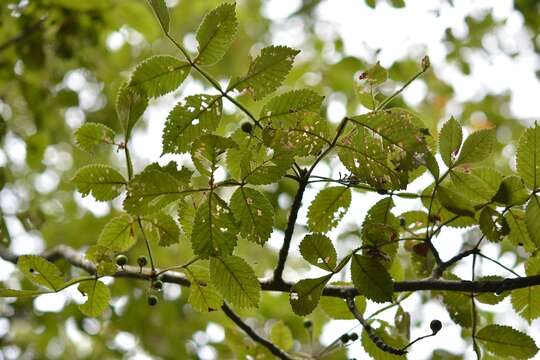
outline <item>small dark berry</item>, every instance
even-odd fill
[[[158,300],[156,296],[154,295],[149,295],[147,301],[148,301],[148,305],[153,306],[155,306],[157,304]]]
[[[377,189],[377,193],[381,195],[384,195],[388,193],[389,192],[385,189]]]
[[[442,325],[441,321],[437,320],[432,320],[430,324],[430,327],[434,334],[440,331],[442,327]]]
[[[343,343],[347,343],[350,339],[349,335],[347,334],[343,334],[342,336],[341,334],[340,341]]]
[[[116,258],[116,263],[117,265],[122,267],[128,263],[128,257],[125,255],[117,255]]]
[[[157,280],[153,282],[153,288],[157,290],[161,290],[163,286],[163,282],[161,280]]]
[[[140,267],[144,267],[147,263],[147,258],[144,256],[140,256],[139,258],[138,256],[137,262]]]
[[[33,273],[35,270],[32,268],[30,268],[29,271],[31,273]]]
[[[248,122],[243,122],[241,126],[242,131],[244,131],[246,133],[251,133],[252,131],[252,124]]]
[[[312,326],[312,322],[311,320],[308,320],[304,321],[304,327],[307,328],[311,328]]]
[[[353,333],[350,334],[349,337],[351,341],[354,341],[358,340],[358,334],[353,332]]]

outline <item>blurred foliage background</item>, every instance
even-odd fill
[[[88,155],[73,146],[72,131],[85,122],[99,122],[120,131],[114,108],[115,92],[136,64],[152,54],[179,54],[164,37],[149,7],[143,0],[2,0],[0,6],[0,183],[1,227],[4,240],[11,238],[11,249],[18,254],[40,251],[62,243],[81,250],[94,242],[103,225],[121,209],[121,202],[115,202],[110,206],[81,199],[70,182],[74,169],[90,162],[113,162],[122,168],[123,160],[114,150]],[[269,355],[243,336],[220,311],[203,316],[186,305],[187,290],[168,284],[158,307],[147,307],[145,294],[148,284],[116,279],[112,287],[114,301],[106,316],[98,320],[85,318],[76,308],[77,290],[45,299],[0,302],[0,359],[112,359],[116,358],[211,359],[230,359],[249,354],[256,358],[265,358]],[[256,54],[261,47],[275,43],[276,29],[286,38],[288,26],[302,29],[302,37],[294,39],[302,53],[286,83],[288,87],[310,87],[327,97],[326,105],[330,118],[333,106],[343,107],[351,115],[364,111],[355,96],[355,80],[361,72],[376,61],[380,48],[365,48],[366,58],[351,57],[338,31],[319,20],[321,6],[339,2],[312,0],[294,1],[296,8],[285,17],[273,19],[268,9],[281,1],[239,0],[237,6],[240,31],[231,51],[211,72],[213,76],[224,79],[244,72],[249,63],[248,54]],[[530,120],[516,117],[510,110],[511,93],[507,92],[490,93],[464,99],[456,94],[459,90],[438,75],[450,66],[462,76],[475,77],[469,60],[476,54],[490,57],[494,47],[486,40],[498,35],[506,20],[494,16],[489,6],[462,19],[466,34],[457,36],[452,28],[446,29],[442,41],[447,51],[442,62],[433,64],[433,70],[421,79],[428,91],[413,105],[398,97],[392,105],[412,108],[419,113],[432,135],[451,114],[470,130],[497,126],[499,143],[492,164],[504,173],[511,166],[512,146]],[[317,337],[329,319],[320,309],[312,314],[314,341],[303,327],[303,319],[290,312],[287,294],[264,294],[260,310],[242,313],[255,328],[266,334],[277,319],[284,321],[292,330],[297,347],[319,346]],[[167,0],[172,20],[172,35],[189,49],[193,48],[195,31],[205,12],[215,7],[220,1]],[[527,40],[518,46],[495,45],[499,51],[511,58],[519,57],[524,48],[540,53],[540,4],[534,0],[514,0],[514,16],[521,18]],[[423,49],[406,49],[406,55],[389,65],[390,78],[395,82],[384,91],[389,94],[417,72]],[[172,107],[172,99],[208,86],[194,73],[179,91],[168,98],[169,104],[156,100],[154,111],[148,111],[136,130],[136,136],[146,134],[153,122],[163,123],[165,117],[158,109],[163,106]],[[244,244],[239,253],[248,254],[259,276],[269,275],[277,258],[277,250]],[[278,201],[278,194],[293,194],[293,182],[283,182],[267,192],[278,209],[276,229],[284,230],[288,208],[288,201]],[[181,263],[190,257],[190,244],[184,243],[169,249],[156,249],[160,267]],[[367,0],[358,7],[378,9],[392,7],[399,12],[411,5],[407,0]],[[1,278],[6,286],[15,287],[22,279],[11,276],[12,267],[3,263]],[[135,148],[135,168],[140,171],[149,160],[146,147]],[[241,123],[243,114],[229,110],[223,126]],[[434,16],[455,4],[449,0],[435,2]],[[256,113],[261,105],[241,96],[240,100]],[[139,244],[129,254],[132,259],[145,252]],[[332,357],[345,358],[345,350],[339,350]],[[359,41],[371,34],[358,34]],[[307,269],[298,261],[299,271]],[[400,29],[373,29],[392,32]]]

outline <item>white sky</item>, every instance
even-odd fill
[[[317,10],[317,32],[322,38],[332,39],[338,33],[343,39],[347,54],[371,61],[380,60],[383,67],[412,54],[418,58],[428,53],[435,72],[454,86],[458,102],[478,98],[487,91],[497,93],[512,91],[511,112],[517,118],[527,121],[540,115],[536,97],[540,92],[540,83],[533,74],[539,60],[528,43],[521,16],[512,10],[512,2],[508,0],[455,0],[453,8],[445,1],[409,0],[405,9],[395,9],[382,3],[373,11],[360,0],[333,0],[324,2]],[[450,27],[457,37],[467,37],[467,30],[463,20],[467,14],[474,16],[491,7],[494,11],[494,18],[507,20],[503,30],[484,39],[486,46],[492,52],[488,55],[479,53],[467,54],[472,70],[471,76],[463,76],[452,66],[445,64],[446,47],[442,43],[445,28]],[[413,328],[411,338],[429,333],[429,322],[436,317],[445,324],[438,336],[426,340],[411,348],[410,359],[429,359],[434,348],[443,348],[451,351],[464,348],[465,342],[461,340],[460,328],[451,321],[442,307],[436,303],[421,306],[418,295],[413,295],[403,302],[404,308],[411,313],[412,322],[420,321],[420,329]],[[169,95],[158,100],[145,114],[146,119],[152,119],[145,133],[136,132],[133,141],[138,169],[159,158],[161,151],[161,134],[166,117],[176,99]],[[296,20],[286,20],[287,16],[298,8],[300,0],[266,0],[263,13],[275,21],[272,41],[277,44],[299,46],[304,38],[302,24]],[[18,253],[40,252],[44,248],[38,234],[27,234],[16,221],[10,221],[9,226],[14,238],[13,250]],[[379,197],[373,194],[354,194],[351,209],[339,228],[331,232],[333,239],[349,223],[358,222]],[[497,321],[527,331],[536,339],[540,339],[537,321],[528,330],[526,322],[516,316],[507,298],[502,304],[488,309],[498,312]],[[38,297],[34,303],[38,311],[60,311],[67,298],[82,300],[78,294],[70,289],[64,293]],[[457,252],[461,245],[459,230],[450,230],[442,233],[435,243],[445,260]],[[354,325],[355,321],[332,321],[324,329],[323,340],[326,344]],[[114,340],[117,347],[130,350],[131,358],[145,358],[138,348],[136,338],[123,332]],[[420,81],[408,89],[402,96],[412,104],[418,103],[428,90]],[[99,216],[107,215],[111,206],[78,196],[78,201]],[[124,31],[113,34],[108,42],[110,49],[116,49],[125,41],[140,41],[136,35]],[[329,97],[328,116],[331,120],[343,117],[344,108],[337,98]],[[183,86],[183,96],[210,90],[203,84],[190,80]],[[300,212],[299,223],[305,225],[307,206],[317,193],[317,187],[306,191],[304,205]],[[24,161],[24,144],[11,137],[13,149],[7,156]],[[5,212],[17,207],[17,197],[4,191],[2,195],[2,207]],[[70,126],[77,127],[84,121],[84,113],[74,110],[65,115]],[[35,180],[46,192],[55,187],[55,173]],[[497,39],[508,48],[521,51],[519,56],[511,59],[493,45]],[[210,324],[206,335],[211,339],[222,339],[222,329],[217,324]],[[362,359],[367,358],[358,342],[349,347],[351,357]],[[484,274],[509,275],[485,261],[482,265]],[[336,175],[340,168],[322,165],[317,169],[316,174]],[[269,244],[277,250],[282,243],[282,234],[275,231]],[[204,345],[199,355],[206,360],[216,357],[211,347]],[[425,175],[413,184],[410,190],[419,190],[431,180]],[[0,262],[0,280],[9,277],[11,266]],[[76,73],[68,79],[74,89],[80,86],[80,74]],[[411,208],[410,201],[397,201],[398,213]],[[468,277],[470,265],[467,261],[457,270],[458,274]],[[186,160],[186,156],[167,156],[160,159],[163,164],[174,158],[181,163]],[[99,90],[90,87],[82,97],[90,100]],[[489,255],[497,256],[496,247],[487,245],[484,250]],[[82,333],[73,332],[71,336],[85,346]],[[297,233],[291,248],[296,251],[301,235]],[[381,317],[392,322],[394,311],[388,311]],[[512,265],[515,258],[502,258],[503,264]],[[298,278],[299,274],[286,271],[288,279]],[[373,58],[373,49],[382,49],[377,58]],[[179,290],[172,290],[171,300],[179,295]],[[473,359],[472,349],[468,349],[466,359]],[[367,314],[378,308],[370,303]],[[51,156],[62,156],[62,152],[54,150]],[[440,9],[440,16],[435,18],[434,9]],[[338,249],[339,254],[344,256],[346,249]],[[325,55],[332,59],[336,56],[330,52]],[[309,276],[320,274],[316,269]],[[1,322],[0,331],[6,325]]]

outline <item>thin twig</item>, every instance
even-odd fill
[[[266,348],[274,355],[280,359],[287,360],[293,359],[286,353],[281,349],[273,343],[257,334],[254,330],[241,319],[225,302],[222,306],[223,312],[254,341],[260,344]]]

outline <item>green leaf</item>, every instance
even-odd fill
[[[37,296],[42,294],[46,294],[50,292],[49,291],[39,290],[20,290],[4,288],[0,288],[0,298],[9,298],[13,297],[18,298],[24,298]]]
[[[210,269],[211,281],[219,292],[223,295],[224,299],[228,301],[232,304],[241,308],[257,308],[259,302],[261,287],[253,270],[242,258],[235,256],[225,256],[223,257],[212,257],[210,260]]]
[[[501,293],[479,293],[475,294],[475,299],[480,302],[485,304],[494,305],[499,303],[507,297],[511,293],[508,291],[504,291]],[[479,281],[504,281],[504,278],[500,276],[490,275],[488,276],[484,276],[475,278]]]
[[[354,284],[361,294],[373,301],[378,303],[390,301],[392,300],[393,288],[393,281],[385,267],[377,261],[365,255],[355,255],[352,257],[351,268],[351,277]]]
[[[217,254],[222,255],[230,255],[236,245],[237,239],[237,231],[235,221],[231,211],[226,203],[216,194],[212,192],[198,208],[191,236],[192,247],[195,254],[204,259]]]
[[[136,215],[142,215],[151,214],[160,211],[167,205],[180,199],[189,194],[197,191],[197,189],[190,188],[189,183],[192,172],[186,168],[183,168],[179,171],[156,167],[151,165],[144,169],[144,171],[134,177],[128,185],[128,192],[123,204],[125,210],[131,214]]]
[[[116,252],[112,249],[104,246],[98,245],[91,245],[88,249],[85,255],[88,260],[95,264],[96,268],[96,272],[98,276],[102,276],[113,275],[117,272],[118,267],[116,264],[114,257]]]
[[[261,193],[253,188],[245,187],[239,187],[233,194],[230,201],[230,207],[239,223],[240,234],[247,239],[258,244],[263,245],[269,238],[273,230],[274,210],[269,200]]]
[[[378,319],[379,327],[373,330],[385,343],[395,348],[400,349],[407,345],[408,341],[401,336],[396,335],[396,329],[392,327],[384,321]],[[392,354],[381,349],[377,346],[373,340],[371,340],[365,330],[363,330],[361,336],[361,344],[364,349],[373,359],[380,360],[385,360],[406,359],[406,356],[400,356]]]
[[[526,129],[519,141],[516,158],[516,165],[518,173],[522,178],[527,187],[535,191],[540,185],[540,128],[536,122],[535,123],[534,127]]]
[[[537,246],[531,239],[525,221],[526,216],[524,211],[517,209],[510,209],[505,216],[506,220],[510,229],[510,232],[508,236],[508,240],[515,246],[523,246],[527,252],[532,253],[536,250]]]
[[[284,152],[291,152],[298,156],[318,155],[324,147],[331,143],[329,139],[328,122],[317,113],[306,111],[300,111],[297,115],[296,122],[289,124],[281,124],[283,127],[277,129],[269,127],[265,128],[263,132],[263,139],[265,144],[277,151]]]
[[[337,256],[336,251],[330,239],[326,236],[322,234],[307,234],[300,244],[300,252],[303,258],[311,264],[328,271],[332,271],[336,268]]]
[[[211,282],[210,277],[209,269],[206,267],[198,265],[190,265],[189,267],[181,269],[188,278],[191,284],[190,287],[190,292],[188,302],[192,305],[194,309],[200,312],[209,312],[217,310],[220,308],[223,302],[223,298]]]
[[[234,148],[238,145],[233,141],[231,139],[215,135],[205,135],[198,138],[194,143],[192,148],[191,155],[194,164],[197,169],[202,174],[209,176],[214,173],[217,169],[222,156],[228,148]]]
[[[379,189],[403,189],[409,181],[409,172],[417,168],[421,165],[426,166],[428,150],[424,132],[417,125],[422,122],[416,116],[404,109],[395,108],[387,110],[371,112],[367,114],[350,118],[349,122],[354,124],[353,130],[339,140],[337,145],[339,157],[347,169],[353,173],[360,181],[365,182]]]
[[[524,204],[529,198],[529,191],[526,189],[522,179],[515,175],[511,175],[503,179],[497,192],[493,198],[493,200],[508,206],[519,205]]]
[[[442,300],[450,317],[455,323],[460,325],[465,328],[472,328],[472,310],[470,294],[462,292],[434,292],[435,294],[439,294],[442,298]],[[449,280],[460,281],[460,278],[448,272],[444,277],[445,280]]]
[[[97,244],[101,246],[109,248],[115,252],[122,252],[126,251],[133,246],[136,240],[135,235],[135,225],[132,217],[126,214],[119,216],[112,219],[105,225],[98,239]]]
[[[479,222],[480,228],[482,232],[488,240],[495,242],[501,241],[504,237],[510,233],[510,228],[507,221],[502,214],[495,210],[489,207],[485,207],[480,213]]]
[[[383,252],[392,259],[397,254],[398,243],[393,241],[398,238],[400,222],[392,213],[391,210],[394,206],[394,202],[390,196],[379,201],[369,209],[367,215],[363,220],[361,234],[364,246],[366,246],[363,250],[364,254],[374,250],[378,252]]]
[[[533,196],[527,205],[525,215],[525,221],[527,228],[529,234],[532,241],[536,244],[537,248],[540,247],[540,198],[536,196]]]
[[[54,264],[39,256],[33,255],[23,255],[18,258],[17,265],[20,270],[28,280],[37,285],[40,285],[52,290],[56,290],[62,287],[64,281],[60,269]]]
[[[280,151],[272,151],[263,144],[258,138],[245,133],[240,130],[233,134],[233,139],[238,145],[237,147],[228,149],[226,161],[227,169],[233,178],[252,184],[259,185],[274,183],[281,179],[294,162],[294,158],[292,152]]]
[[[442,126],[439,136],[439,148],[442,159],[447,166],[450,167],[455,159],[459,150],[461,146],[463,135],[461,125],[452,117]]]
[[[224,3],[207,14],[197,31],[196,37],[199,44],[198,49],[198,54],[194,62],[203,65],[211,65],[217,63],[225,55],[234,39],[238,27],[238,23],[236,18],[235,7],[235,3]]]
[[[157,55],[146,59],[137,66],[132,75],[128,86],[145,97],[152,98],[161,96],[176,90],[186,78],[192,68],[189,63],[181,61],[174,57],[167,55]]]
[[[491,155],[496,141],[495,133],[495,129],[486,129],[477,131],[468,136],[464,142],[458,158],[455,163],[456,166],[459,165],[475,163],[482,161]]]
[[[501,175],[495,169],[484,167],[481,167],[468,170],[455,169],[450,172],[450,176],[452,183],[452,189],[468,199],[474,205],[484,204],[489,202],[497,192],[500,186],[502,179]]]
[[[324,98],[311,90],[305,89],[300,89],[287,92],[283,94],[274,97],[264,105],[260,113],[259,123],[268,124],[274,127],[289,127],[297,122],[302,115],[306,112],[312,112],[316,113],[320,112],[321,105]]]
[[[339,186],[337,187],[329,187],[324,189],[319,192],[309,207],[307,216],[308,220],[308,225],[311,231],[318,232],[326,232],[338,225],[338,224],[346,213],[351,203],[351,192],[349,188]]]
[[[143,219],[149,231],[147,234],[149,238],[153,239],[158,242],[159,246],[167,247],[174,244],[178,243],[180,239],[180,231],[176,222],[171,216],[166,214],[162,212],[160,212],[144,218]]]
[[[450,211],[458,215],[474,217],[475,213],[475,210],[469,199],[465,197],[459,193],[446,187],[442,186],[438,186],[436,194],[437,198],[444,207]]]
[[[116,110],[118,118],[124,129],[126,139],[130,139],[132,129],[136,123],[140,118],[148,105],[148,99],[135,91],[126,84],[119,89],[116,101]]]
[[[114,145],[114,140],[115,132],[111,129],[103,124],[97,123],[87,123],[78,128],[75,132],[75,143],[81,150],[89,152],[93,152],[94,148],[98,145],[103,144]]]
[[[169,33],[169,22],[170,22],[168,10],[166,5],[165,0],[148,0],[150,5],[151,6],[161,25],[165,33]]]
[[[511,300],[512,306],[518,315],[527,320],[530,326],[532,321],[540,316],[540,305],[538,304],[538,300],[540,296],[540,287],[538,286],[529,287],[515,290],[511,291]]]
[[[500,358],[513,359],[528,359],[533,357],[538,352],[538,348],[532,338],[527,335],[508,326],[498,325],[488,325],[477,332],[476,337],[477,341],[485,348],[485,350]]]
[[[217,96],[201,94],[186,97],[183,101],[179,102],[168,115],[163,134],[163,153],[181,153],[189,151],[190,144],[205,134],[213,132],[218,126],[222,116],[222,100],[221,96]]]
[[[108,306],[109,301],[111,296],[109,288],[102,282],[98,280],[93,281],[85,281],[79,284],[78,290],[86,296],[87,296],[87,301],[79,306],[80,309],[83,314],[90,317],[98,317],[105,311]]]
[[[270,334],[270,341],[280,348],[285,351],[291,349],[294,343],[294,339],[291,330],[285,324],[281,319],[275,323],[272,327]]]
[[[122,188],[126,183],[126,181],[122,175],[115,169],[106,165],[88,165],[79,169],[73,177],[72,181],[77,187],[82,196],[84,197],[91,193],[96,200],[101,201],[111,200],[120,195]]]
[[[331,274],[317,278],[311,279],[304,279],[299,281],[291,288],[289,300],[293,310],[297,315],[303,316],[311,313],[317,306],[324,288],[333,275]]]
[[[350,311],[346,303],[345,299],[335,297],[323,296],[320,299],[320,305],[323,310],[330,318],[340,320],[351,320],[355,319],[355,318]],[[366,308],[366,301],[364,297],[360,296],[356,296],[355,301],[357,308],[360,313],[364,313]],[[336,285],[340,284],[339,282],[337,283],[333,283],[330,285]]]
[[[360,80],[366,80],[368,84],[372,86],[376,86],[382,84],[387,80],[388,76],[388,71],[377,62],[377,63],[365,71],[360,75]]]
[[[295,57],[300,51],[284,46],[270,46],[262,49],[260,55],[251,62],[248,72],[242,77],[232,79],[228,87],[228,91],[233,89],[240,91],[247,89],[255,101],[262,99],[267,95],[275,91],[281,84],[291,69]]]

